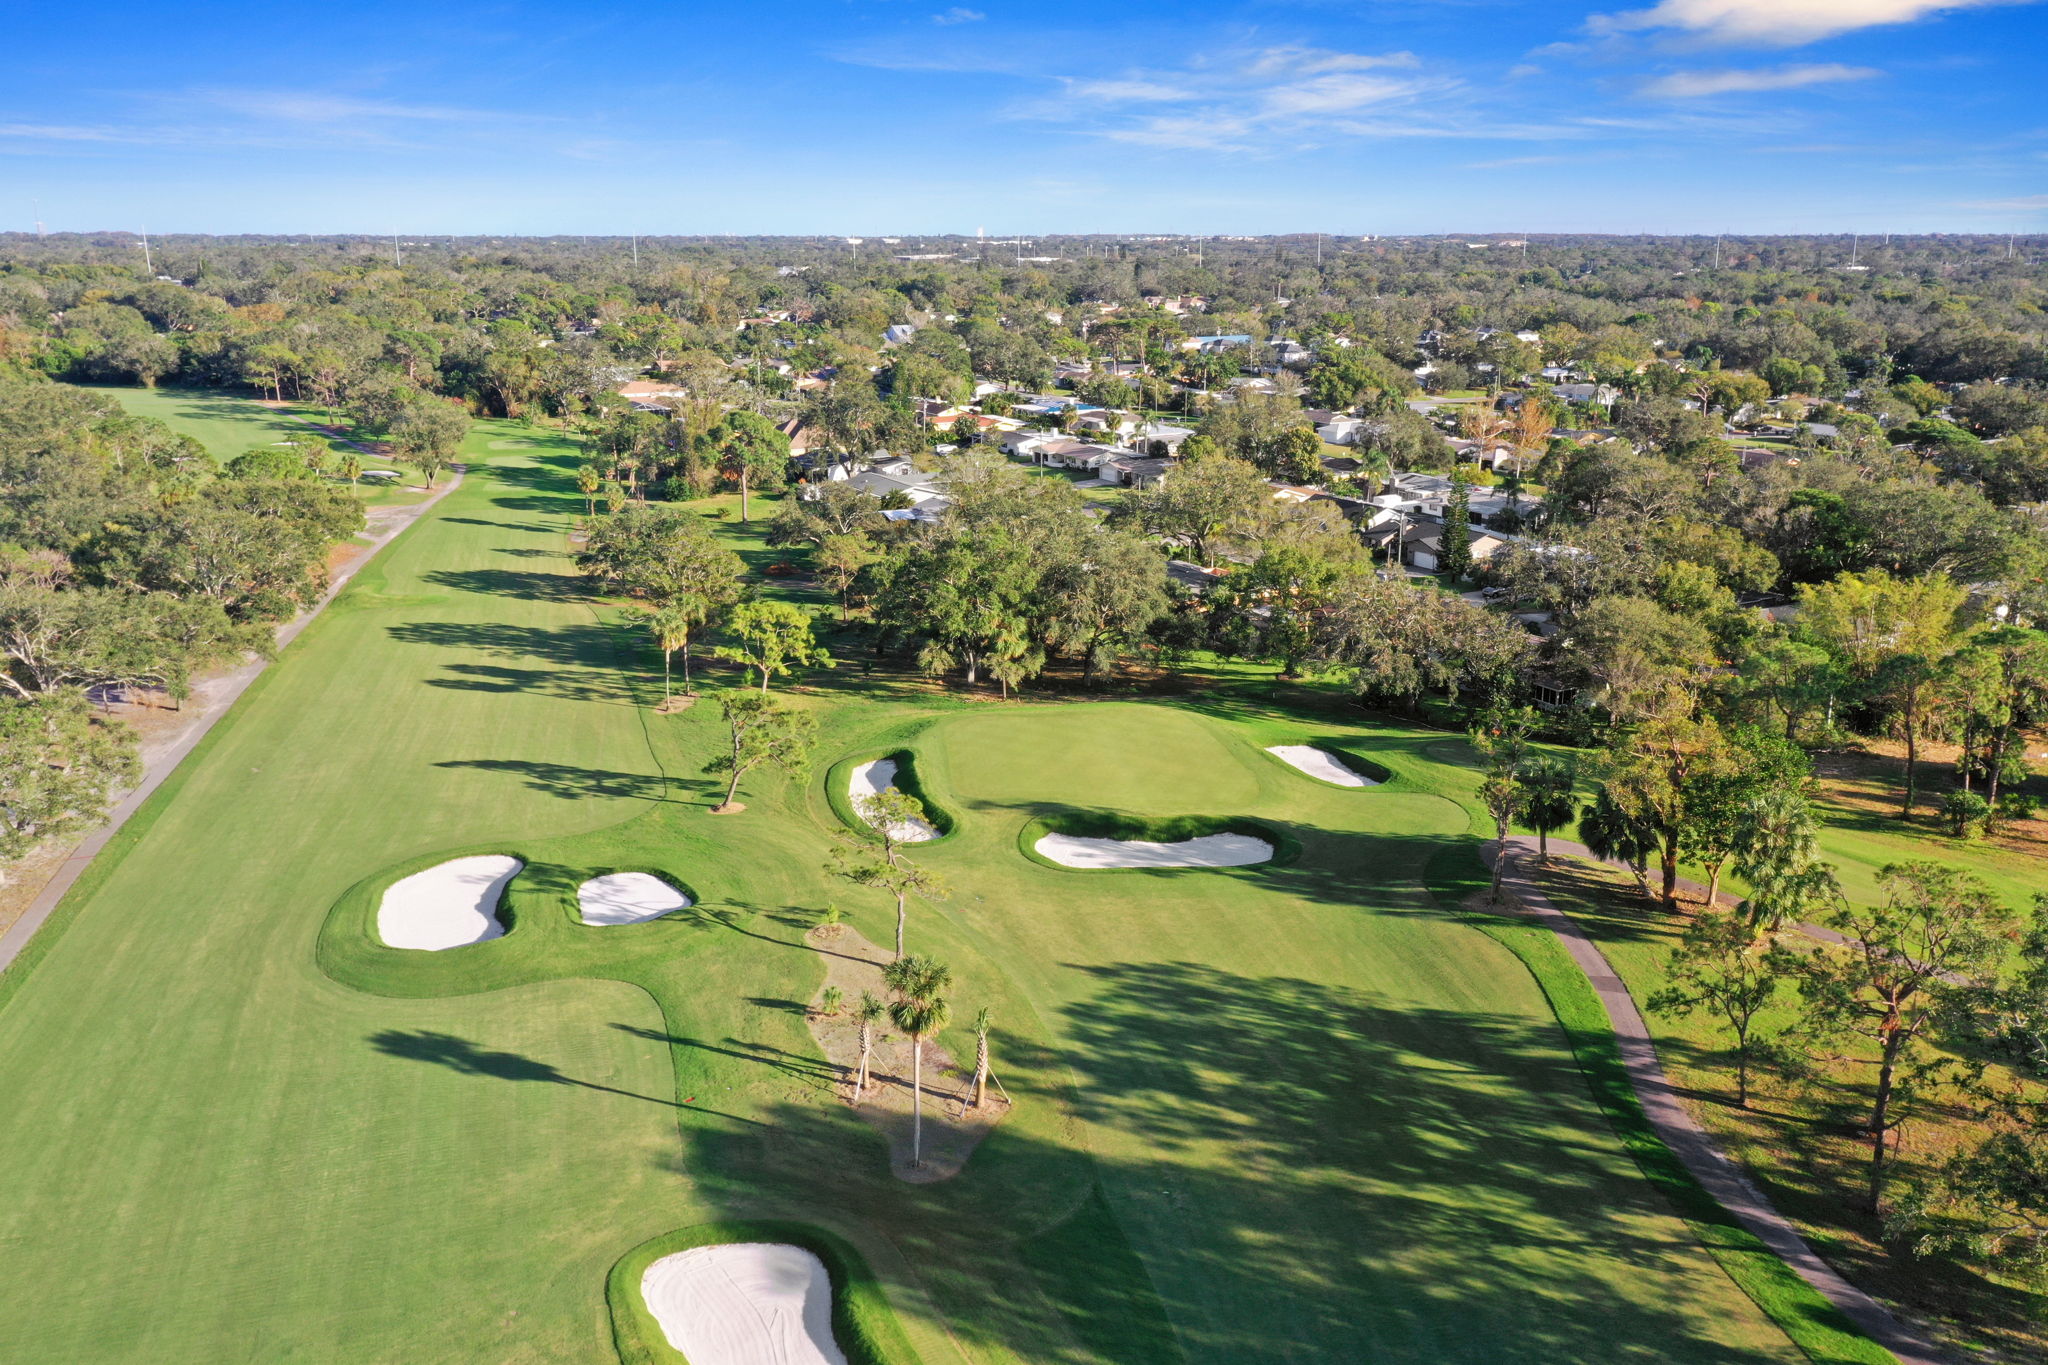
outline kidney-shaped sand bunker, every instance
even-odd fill
[[[737,1243],[698,1247],[659,1258],[648,1266],[641,1279],[641,1295],[669,1343],[693,1365],[848,1365],[831,1333],[832,1292],[827,1269],[815,1254],[798,1246],[776,1243]]]
[[[446,950],[501,937],[506,930],[495,914],[505,887],[523,867],[521,860],[507,855],[479,855],[453,859],[399,880],[384,891],[377,917],[378,936],[388,947],[417,950]]]
[[[626,872],[603,875],[583,882],[577,892],[580,919],[586,925],[609,926],[633,924],[656,919],[693,904],[689,896],[660,878],[642,872]]]

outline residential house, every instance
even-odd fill
[[[1163,482],[1170,470],[1178,461],[1173,458],[1141,455],[1123,450],[1114,454],[1101,467],[1099,477],[1113,481],[1122,486],[1137,489],[1154,487]]]

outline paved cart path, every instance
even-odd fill
[[[1874,1340],[1892,1352],[1903,1365],[1941,1365],[1946,1359],[1927,1337],[1831,1268],[1738,1166],[1723,1154],[1680,1102],[1658,1062],[1647,1025],[1628,990],[1593,940],[1540,889],[1531,872],[1534,840],[1512,839],[1501,883],[1530,916],[1554,931],[1592,984],[1612,1024],[1626,1072],[1646,1114],[1662,1140],[1695,1177],[1739,1222]],[[1551,839],[1552,849],[1588,857],[1581,846]],[[1484,850],[1489,863],[1499,854],[1498,845],[1490,840]]]

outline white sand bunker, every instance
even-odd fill
[[[1364,787],[1378,785],[1377,781],[1352,770],[1326,751],[1311,745],[1283,745],[1268,747],[1266,751],[1306,774],[1336,785],[1351,787]]]
[[[1244,866],[1268,861],[1274,856],[1274,845],[1255,836],[1225,833],[1171,843],[1119,840],[1051,834],[1041,837],[1034,846],[1036,853],[1062,866],[1092,869],[1135,868],[1217,867]]]
[[[604,875],[584,882],[577,888],[581,922],[589,925],[612,926],[637,923],[655,919],[691,905],[691,899],[673,886],[650,874],[630,872]]]
[[[857,813],[863,813],[863,801],[894,787],[898,771],[897,760],[885,758],[858,765],[851,774],[849,792]],[[926,820],[917,819],[896,822],[890,831],[898,842],[908,843],[929,841],[940,837],[940,831]]]
[[[501,937],[505,931],[495,913],[504,888],[524,865],[519,859],[505,855],[483,855],[454,859],[397,881],[385,891],[378,913],[378,936],[390,947],[441,951]]]
[[[744,1243],[700,1247],[660,1258],[647,1268],[641,1282],[642,1296],[670,1344],[693,1365],[846,1365],[846,1358],[833,1339],[831,1328],[831,1288],[825,1267],[812,1252],[787,1244]]]

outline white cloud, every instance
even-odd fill
[[[932,16],[932,23],[947,26],[986,20],[987,14],[963,7],[955,6]]]
[[[1283,75],[1304,76],[1330,72],[1363,70],[1384,67],[1416,67],[1420,62],[1414,53],[1404,51],[1382,54],[1361,54],[1298,46],[1281,46],[1262,50],[1245,68],[1247,74],[1256,77]]]
[[[1084,98],[1113,103],[1156,102],[1182,102],[1197,98],[1196,92],[1184,86],[1140,79],[1102,80],[1076,82],[1069,86],[1069,93]]]
[[[1261,97],[1263,112],[1270,116],[1330,115],[1351,112],[1366,106],[1401,99],[1420,92],[1425,86],[1419,81],[1350,74],[1333,74],[1265,90]]]
[[[1945,11],[2009,2],[2005,0],[1662,0],[1652,8],[1594,17],[1588,24],[1596,33],[1651,29],[1675,29],[1726,42],[1792,46],[1868,27],[1907,23]]]
[[[1790,65],[1772,68],[1678,71],[1650,80],[1641,89],[1642,93],[1657,98],[1687,99],[1726,94],[1786,90],[1816,85],[1865,80],[1883,74],[1873,68],[1827,63]]]
[[[1244,122],[1219,116],[1161,116],[1147,118],[1129,126],[1104,130],[1099,135],[1114,141],[1172,149],[1241,151],[1249,149],[1242,139],[1249,129]]]
[[[449,107],[414,105],[344,96],[256,90],[213,89],[194,92],[195,101],[253,117],[311,123],[339,123],[355,121],[428,121],[445,122],[504,117],[495,113]]]

